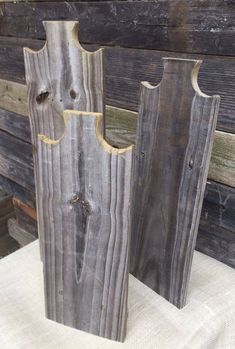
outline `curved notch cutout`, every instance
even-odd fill
[[[71,123],[72,118],[83,118],[83,133],[85,134],[87,129],[92,129],[92,137],[96,137],[97,141],[100,145],[105,151],[117,155],[122,154],[133,149],[133,144],[127,147],[121,148],[116,148],[112,146],[104,139],[103,134],[103,117],[102,113],[98,113],[86,112],[71,110],[65,110],[63,114],[63,118],[65,127],[63,134],[59,139],[55,140],[51,139],[45,135],[39,134],[38,137],[42,142],[48,145],[58,145],[66,136],[67,138],[68,129],[74,127]],[[90,121],[86,123],[86,119]]]

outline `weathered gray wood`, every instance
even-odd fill
[[[119,150],[108,145],[102,137],[102,127],[101,114],[66,111],[65,116],[66,129],[63,138],[55,142],[40,135],[38,142],[38,164],[38,185],[41,190],[37,195],[38,215],[40,222],[40,232],[43,245],[44,257],[44,273],[46,301],[46,310],[48,318],[85,331],[115,340],[123,341],[125,336],[127,315],[126,310],[128,279],[129,229],[130,184],[131,180],[132,147]]]
[[[0,259],[15,251],[20,247],[18,243],[10,236],[7,234],[0,238]]]
[[[156,88],[147,83],[143,83],[141,94],[137,133],[133,186],[132,230],[131,257],[131,272],[139,279],[175,305],[180,308],[185,306],[188,281],[190,273],[193,252],[195,245],[202,204],[218,111],[219,96],[208,97],[201,92],[197,84],[197,76],[201,62],[197,61],[165,58],[164,63],[164,72],[162,81]]]
[[[72,109],[97,112],[103,112],[104,108],[103,93],[103,70],[102,49],[93,53],[85,51],[80,45],[77,39],[78,35],[78,22],[70,21],[65,22],[61,21],[56,22],[44,21],[47,39],[45,46],[40,51],[36,52],[29,49],[24,49],[24,53],[26,76],[28,87],[29,113],[31,129],[32,143],[35,148],[34,156],[35,168],[36,196],[39,195],[40,189],[38,182],[38,163],[36,147],[37,139],[38,134],[42,134],[52,139],[56,139],[62,136],[64,130],[63,111],[66,109]],[[43,231],[39,218],[39,240]]]
[[[16,240],[21,247],[25,246],[30,243],[36,240],[36,237],[28,232],[26,230],[19,226],[19,225],[15,219],[13,218],[12,218],[8,220],[8,227],[9,235],[15,240]]]
[[[207,221],[230,231],[234,233],[235,237],[235,188],[229,187],[225,185],[218,183],[209,181],[206,188],[205,193],[205,197],[201,217],[206,223]]]
[[[233,34],[235,6],[233,0],[204,1],[200,0],[163,0],[159,1],[90,1],[34,2],[6,3],[2,8],[0,35],[43,39],[45,35],[41,22],[48,19],[79,20],[82,26],[81,35],[81,42],[120,46],[184,52],[192,52],[223,55],[222,54],[235,55],[234,32]]]
[[[203,219],[201,219],[199,229],[197,241],[196,246],[196,250],[197,250],[224,263],[231,267],[235,268],[235,233],[229,230],[222,228],[222,227],[212,223],[211,221],[206,221]]]
[[[235,134],[221,132],[217,130],[215,137],[213,149],[210,166],[208,177],[215,181],[219,182],[235,187]]]
[[[130,180],[132,153],[131,148],[124,150],[114,149],[105,142],[102,135],[104,126],[100,119],[102,114],[72,112],[71,110],[63,115],[63,109],[79,109],[89,112],[93,111],[103,112],[103,75],[102,50],[90,54],[83,50],[76,41],[77,33],[77,24],[73,22],[46,22],[47,45],[37,53],[25,50],[26,77],[29,88],[29,110],[32,133],[32,141],[35,146],[35,166],[37,197],[37,211],[39,223],[39,234],[42,246],[44,269],[46,312],[49,318],[70,326],[112,339],[122,341],[125,335],[128,269]]]
[[[32,191],[30,191],[25,188],[17,183],[13,180],[13,181],[8,178],[4,177],[5,176],[0,175],[0,188],[5,191],[5,192],[14,196],[16,196],[22,200],[23,202],[32,207],[35,207],[35,195],[34,190]]]
[[[234,57],[188,54],[176,52],[168,52],[152,50],[134,49],[115,47],[104,47],[105,69],[106,99],[107,104],[126,109],[134,110],[138,110],[138,105],[140,81],[148,81],[155,84],[161,80],[163,70],[162,57],[168,56],[172,57],[192,59],[203,59],[203,64],[198,79],[201,89],[210,95],[217,93],[221,96],[221,102],[220,111],[218,117],[217,129],[235,134],[235,61]],[[43,46],[42,40],[32,40],[0,37],[0,64],[1,78],[20,82],[24,82],[25,78],[22,50],[24,46],[38,49]],[[94,50],[98,46],[90,45],[83,46],[88,50]],[[14,103],[14,96],[12,102]]]
[[[0,107],[4,107],[7,111],[0,109],[0,128],[19,138],[29,141],[30,133],[29,124],[28,120],[20,115],[28,116],[27,93],[25,85],[0,79],[0,91],[2,91],[2,98],[0,98]],[[234,169],[235,135],[219,131],[215,131],[215,136],[208,178],[212,180],[220,182],[231,186],[235,186],[234,179],[235,178]],[[135,143],[135,136],[137,117],[137,113],[132,111],[106,105],[106,135],[109,142],[115,146],[122,147]],[[11,113],[16,113],[21,110],[21,115]]]

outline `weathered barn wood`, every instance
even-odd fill
[[[27,97],[27,93],[25,85],[16,83],[11,81],[0,80],[0,89],[4,97],[6,92],[9,99],[3,101],[3,106],[2,103],[2,99],[0,99],[0,108],[4,106],[6,110],[0,109],[0,129],[9,133],[25,141],[29,142],[30,132],[29,120],[25,118],[21,115],[28,116]],[[215,135],[212,155],[208,177],[213,180],[218,181],[231,186],[235,186],[234,180],[235,176],[234,163],[235,139],[234,135],[222,132],[216,131]],[[135,143],[135,137],[137,117],[137,113],[132,111],[114,107],[107,105],[105,113],[106,115],[106,135],[108,140],[114,145],[120,147],[124,147]],[[20,108],[22,115],[15,114]],[[21,162],[21,157],[18,158]]]
[[[217,130],[215,137],[213,151],[210,166],[209,174],[209,178],[222,183],[235,187],[235,134],[221,132]]]
[[[15,196],[21,199],[23,202],[32,207],[35,207],[35,195],[34,190],[32,191],[28,190],[22,186],[18,184],[13,180],[11,180],[7,178],[2,175],[0,175],[0,189],[4,190],[7,193],[13,196]]]
[[[38,236],[37,224],[37,220],[33,218],[32,217],[30,210],[29,211],[30,206],[27,206],[27,209],[25,209],[26,204],[21,201],[19,206],[19,199],[17,199],[17,204],[14,200],[14,208],[16,220],[18,225],[23,229],[32,235],[37,238]],[[37,210],[33,209],[33,215],[36,219],[36,211]],[[24,203],[24,207],[23,205]]]
[[[220,226],[213,224],[213,221],[206,221],[203,219],[201,219],[199,228],[199,232],[197,240],[196,249],[197,250],[222,262],[234,268],[235,268],[235,235],[232,231],[225,229]]]
[[[0,174],[5,177],[17,183],[23,187],[30,191],[34,191],[33,165],[32,162],[32,145],[14,137],[7,133],[0,131]]]
[[[206,223],[207,221],[224,229],[226,229],[232,232],[235,233],[235,194],[235,189],[215,182],[208,182],[205,192],[205,196],[204,203],[202,211],[202,218]],[[234,233],[234,237],[235,239],[235,235]]]
[[[13,202],[16,220],[19,227],[26,231],[34,237],[36,238],[38,237],[37,226],[37,217],[35,209],[29,206],[16,197],[13,197]]]
[[[13,218],[12,218],[8,220],[8,227],[9,235],[15,240],[16,240],[21,247],[25,246],[30,243],[37,239],[35,237],[21,227],[19,225],[15,219]]]
[[[136,144],[135,159],[133,171],[133,200],[135,204],[132,208],[132,236],[130,257],[131,263],[131,272],[139,279],[175,305],[180,308],[185,305],[187,289],[203,199],[219,105],[219,96],[209,97],[201,92],[197,84],[197,76],[201,62],[197,61],[166,58],[164,62],[164,72],[162,81],[158,86],[154,87],[147,83],[143,83],[141,92]]]
[[[32,140],[35,147],[35,165],[37,196],[37,208],[39,224],[39,233],[43,253],[46,308],[46,313],[49,318],[70,326],[112,339],[123,341],[126,329],[126,311],[128,270],[130,182],[132,157],[131,147],[122,151],[111,147],[103,139],[104,126],[100,114],[91,113],[90,110],[103,112],[103,74],[102,51],[89,53],[82,49],[77,41],[77,24],[73,22],[46,22],[47,44],[40,52],[25,51],[26,76],[29,88],[29,110],[32,133]],[[86,110],[87,112],[70,111],[63,113],[65,108]]]
[[[162,0],[160,1],[112,1],[54,2],[6,3],[0,7],[1,11],[1,18],[0,35],[7,36],[38,38],[45,38],[45,33],[42,24],[42,20],[79,20],[81,25],[81,42],[108,45],[115,45],[127,47],[145,48],[172,51],[235,55],[235,48],[233,28],[235,24],[232,14],[235,10],[235,5],[233,1],[229,0],[206,1],[196,0],[179,1],[175,0]]]
[[[218,118],[217,129],[224,131],[235,133],[235,59],[231,57],[206,56],[187,54],[154,51],[152,50],[129,49],[113,47],[106,47],[104,50],[105,63],[106,89],[106,103],[117,107],[134,110],[138,110],[138,102],[140,85],[140,81],[148,81],[152,83],[160,82],[163,70],[162,61],[162,57],[167,56],[181,58],[203,59],[203,63],[199,76],[199,85],[205,93],[212,95],[218,92],[222,99]],[[38,49],[43,46],[43,42],[36,40],[24,40],[12,38],[0,38],[0,64],[1,78],[20,82],[24,82],[25,77],[22,50],[24,46],[27,46]],[[14,103],[17,92],[18,86],[17,84],[13,91],[7,90],[6,95],[13,95],[12,103]],[[88,45],[84,46],[89,50],[94,50],[98,46]],[[19,103],[20,108],[25,108],[25,101],[19,96],[22,103]],[[1,93],[4,97],[4,87],[1,87]],[[21,114],[20,110],[15,112]],[[4,109],[4,105],[0,106]]]
[[[9,218],[13,217],[14,213],[14,211],[12,201],[12,197],[1,192],[0,193],[0,238],[7,234],[8,233],[7,224]]]
[[[129,226],[130,187],[131,177],[132,147],[119,150],[108,145],[102,137],[102,123],[101,114],[66,111],[65,116],[66,128],[64,136],[58,142],[40,137],[38,141],[38,186],[44,189],[39,192],[37,200],[41,231],[41,237],[44,247],[46,305],[47,317],[67,325],[115,340],[124,341],[126,326],[126,311],[128,276]]]
[[[28,87],[29,114],[30,119],[32,143],[35,148],[34,157],[35,167],[36,197],[40,191],[40,187],[38,184],[38,169],[37,149],[36,147],[38,135],[41,134],[53,139],[61,137],[64,131],[63,111],[66,109],[74,109],[87,111],[100,112],[104,112],[103,88],[103,68],[102,49],[93,53],[85,51],[80,45],[77,39],[78,35],[78,23],[70,21],[64,22],[60,21],[56,22],[45,21],[44,24],[47,36],[47,40],[45,45],[41,50],[36,52],[29,49],[24,49],[24,53],[26,76]],[[39,215],[39,239],[43,231]]]
[[[30,132],[29,119],[24,116],[0,108],[0,130],[4,131],[12,135],[13,136],[18,138],[26,142],[30,143],[31,141],[31,136]]]

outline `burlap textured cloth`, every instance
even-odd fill
[[[44,304],[42,270],[42,264],[39,258],[39,249],[37,241],[0,260],[0,349],[110,349],[126,348],[140,349],[235,349],[235,270],[219,262],[200,253],[195,252],[192,270],[187,306],[180,311],[130,275],[129,296],[129,312],[127,337],[123,344],[100,338],[56,323],[46,319],[44,315]]]

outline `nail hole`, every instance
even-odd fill
[[[76,93],[73,89],[71,90],[70,91],[70,95],[72,99],[75,99],[76,97]]]
[[[41,92],[36,98],[37,103],[40,104],[45,101],[48,97],[49,96],[49,92],[47,91],[43,92]]]
[[[193,158],[191,157],[189,162],[189,166],[191,170],[192,169],[194,164]]]

